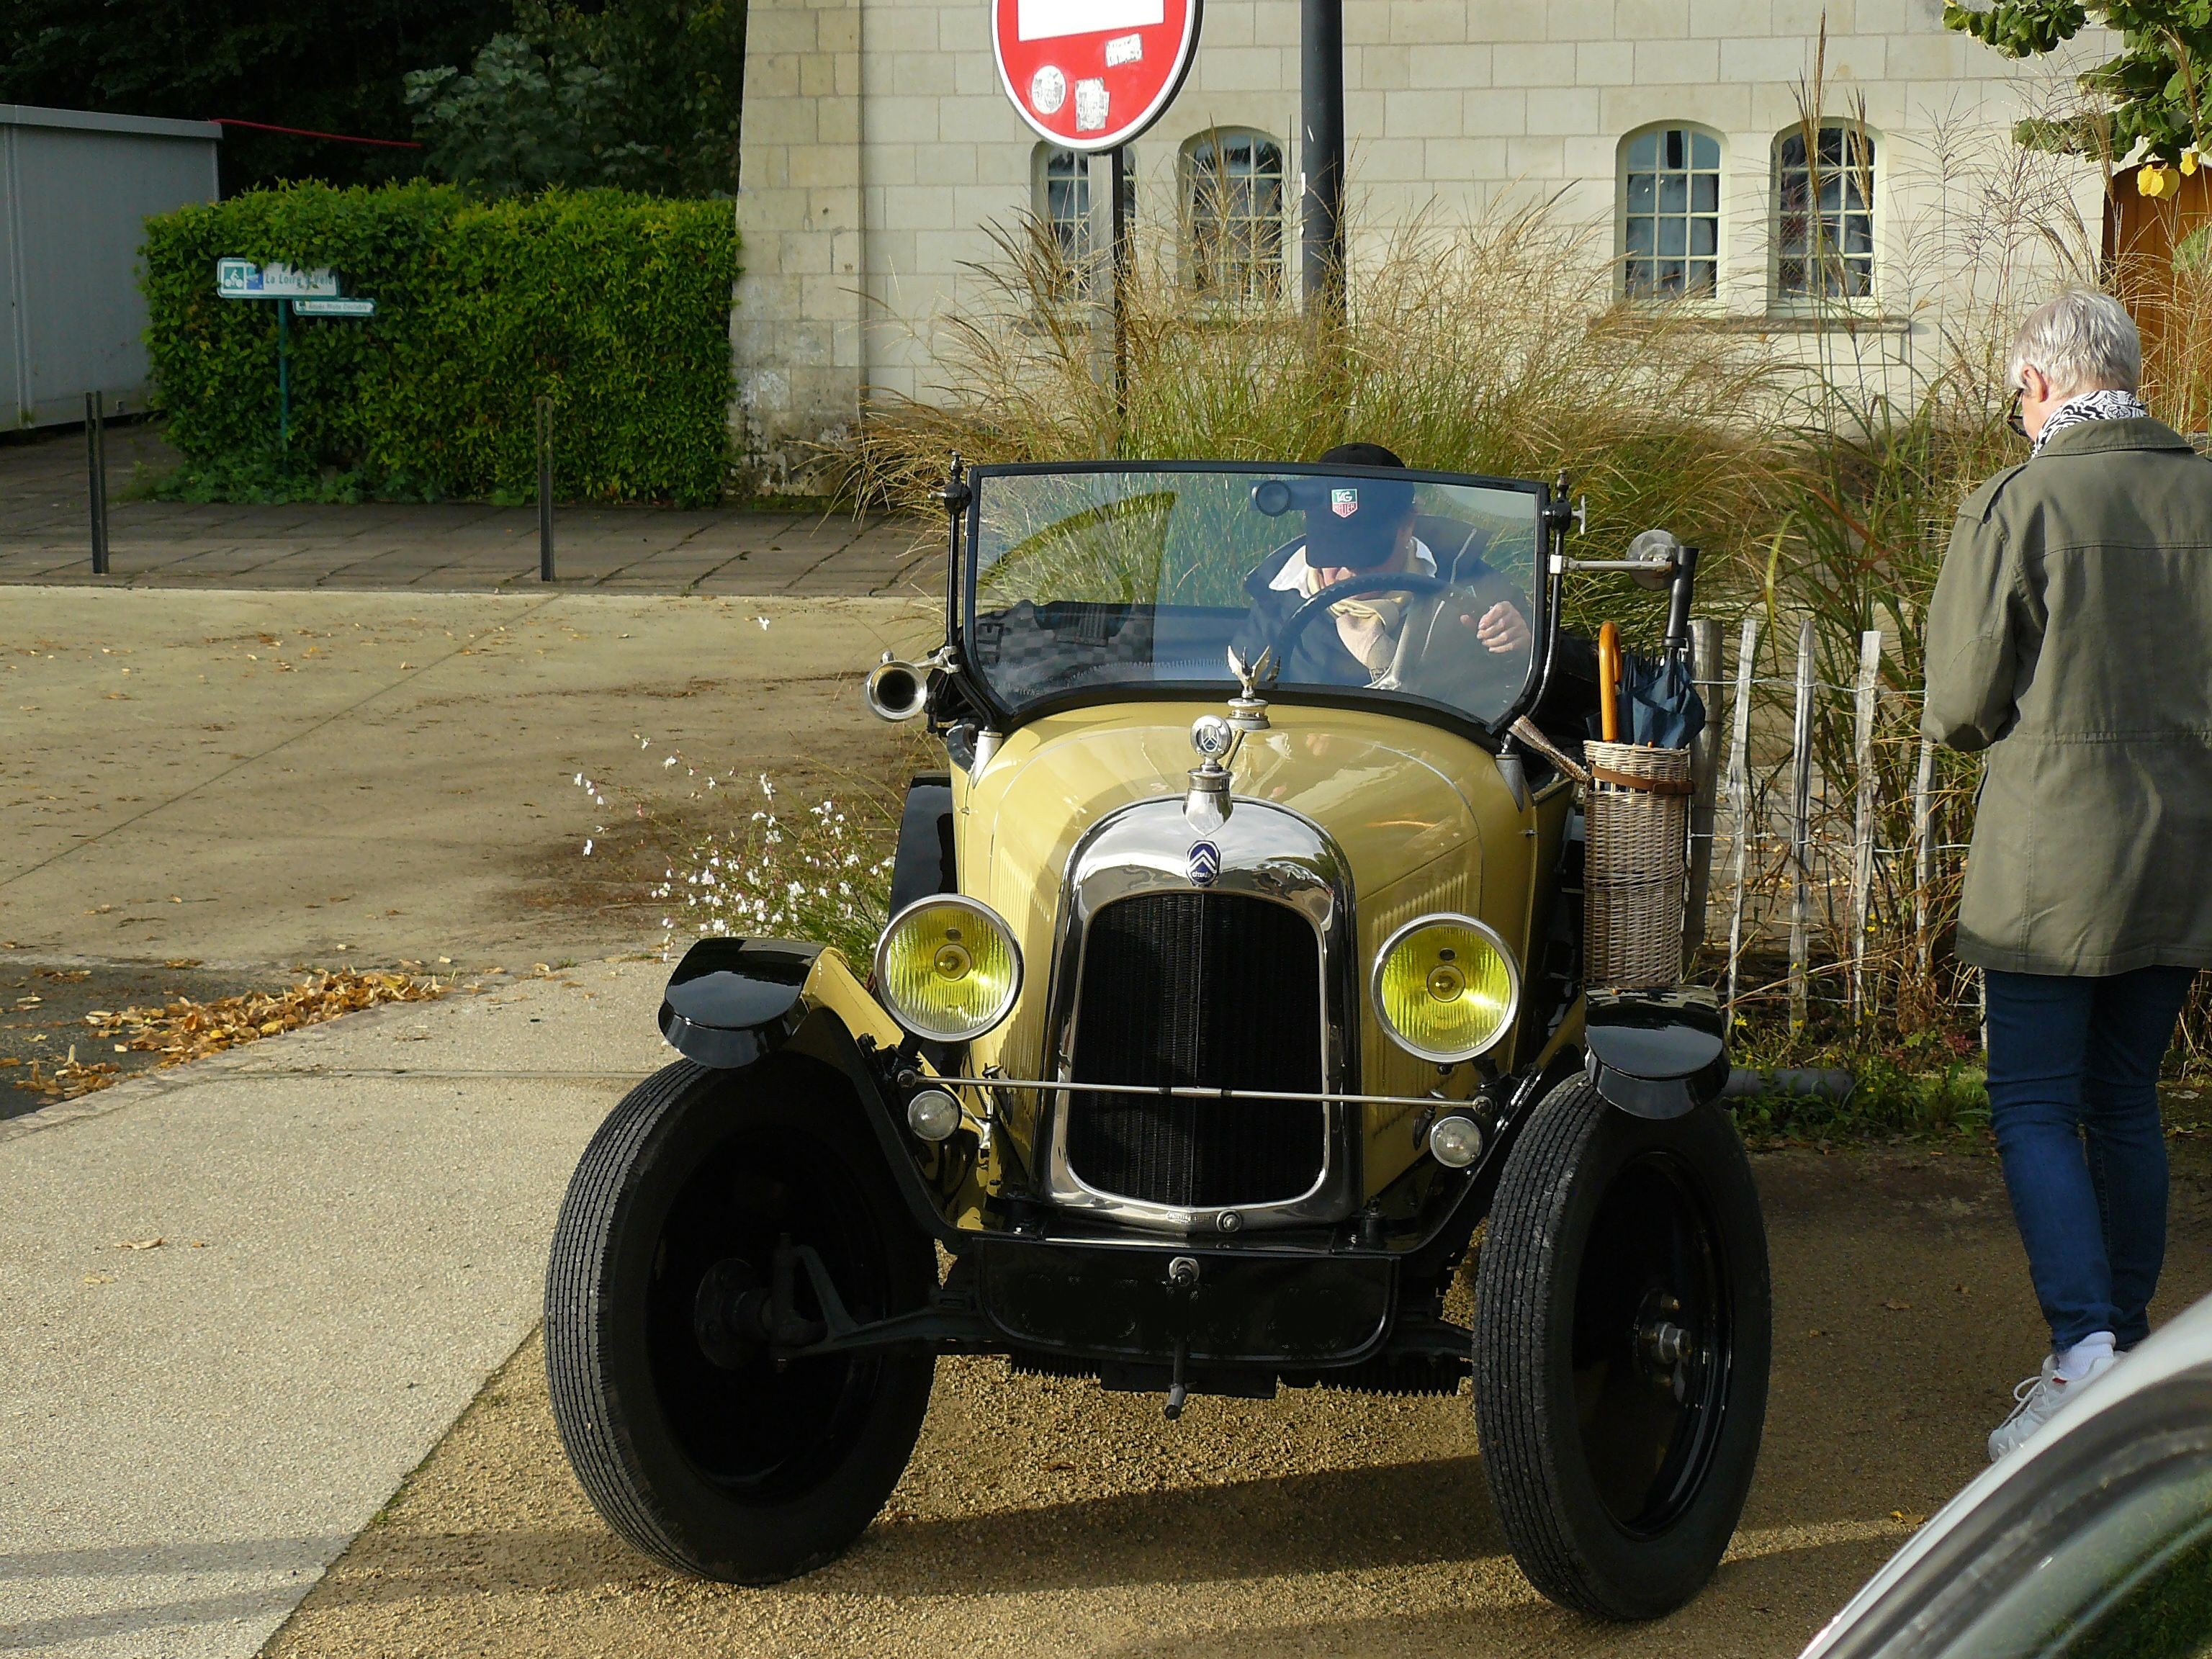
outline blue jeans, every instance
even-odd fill
[[[2014,1212],[2028,1255],[2033,1284],[2058,1353],[2096,1331],[2111,1331],[2124,1349],[2148,1334],[2148,1307],[2159,1279],[2165,1249],[2168,1174],[2156,1081],[2160,1063],[2194,978],[2194,969],[2159,966],[2100,978],[1987,971],[1988,1088],[1994,1130]]]

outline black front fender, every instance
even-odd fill
[[[1726,1046],[1726,1017],[1713,993],[1701,987],[1680,987],[1662,990],[1593,993],[1587,998],[1584,1038],[1587,1074],[1604,1100],[1631,1115],[1653,1119],[1677,1118],[1718,1097],[1730,1074]]]
[[[746,1067],[784,1043],[795,1033],[808,1011],[803,992],[823,946],[801,942],[714,938],[700,939],[690,947],[668,982],[658,1018],[661,1033],[672,1048],[702,1066],[726,1070]]]
[[[896,1030],[835,955],[825,964],[823,945],[795,941],[704,939],[691,945],[668,982],[659,1018],[663,1037],[688,1059],[720,1072],[750,1071],[774,1055],[811,1060],[841,1076],[875,1135],[916,1224],[955,1249],[966,1241],[946,1219],[942,1201],[921,1174],[903,1126],[903,1111],[884,1073],[885,1037],[896,1053]]]

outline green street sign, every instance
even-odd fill
[[[304,317],[337,317],[365,318],[375,314],[376,301],[370,298],[310,298],[293,301],[291,308],[295,314]]]
[[[216,283],[219,296],[232,299],[288,299],[335,297],[338,292],[337,278],[327,267],[303,272],[281,262],[261,264],[249,259],[234,257],[220,258],[216,264]]]

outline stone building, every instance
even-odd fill
[[[1960,216],[1986,211],[1992,189],[1960,169],[2005,167],[2006,133],[2105,43],[2086,37],[2067,61],[2018,66],[1942,25],[1937,0],[1344,0],[1352,256],[1411,213],[1468,214],[1505,191],[1557,195],[1559,212],[1611,228],[1620,283],[1629,292],[1686,295],[1725,326],[1807,337],[1844,328],[1893,362],[1922,349],[1986,255],[1941,245]],[[869,390],[928,395],[933,319],[959,294],[963,264],[989,253],[986,226],[1034,212],[1073,246],[1101,235],[1108,164],[1040,144],[998,84],[987,0],[751,0],[739,205],[745,265],[735,325],[741,416],[764,483],[789,480],[815,442],[847,427]],[[1159,123],[1132,147],[1138,216],[1182,239],[1192,280],[1254,288],[1296,280],[1299,9],[1297,0],[1210,0],[1191,74]],[[2102,176],[2084,167],[2058,172],[2052,198],[2029,210],[2071,219],[2047,244],[2094,243],[2101,215]],[[1808,261],[1805,244],[1816,219],[1840,258]]]

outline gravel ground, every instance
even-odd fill
[[[1980,1467],[1982,1438],[2039,1350],[2036,1318],[1994,1164],[1976,1157],[1787,1152],[1756,1159],[1772,1237],[1778,1314],[1774,1399],[1759,1478],[1730,1559],[1704,1596],[1659,1627],[1601,1626],[1540,1601],[1511,1564],[1486,1499],[1467,1398],[1392,1400],[1310,1390],[1263,1402],[1195,1399],[1180,1425],[1165,1424],[1154,1397],[1103,1395],[1094,1383],[1009,1376],[997,1360],[944,1362],[916,1459],[884,1516],[843,1561],[783,1587],[751,1591],[680,1578],[630,1553],[601,1526],[571,1479],[551,1427],[539,1341],[528,1341],[264,1650],[270,1656],[776,1656],[1189,1655],[1532,1656],[1692,1651],[1729,1656],[1791,1655],[1899,1542]],[[2192,1152],[2179,1169],[2166,1315],[2212,1288],[2208,1160]]]

